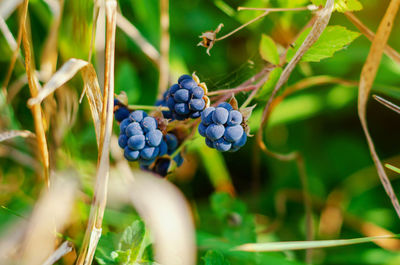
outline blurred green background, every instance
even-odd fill
[[[310,195],[314,202],[313,216],[316,239],[345,238],[368,236],[362,228],[368,222],[397,234],[400,226],[395,212],[378,179],[357,114],[357,87],[334,85],[323,85],[297,92],[285,99],[272,115],[265,137],[271,149],[283,152],[298,150],[303,154],[309,179]],[[303,259],[303,251],[268,254],[238,254],[227,251],[231,246],[251,242],[305,240],[304,209],[301,199],[301,187],[295,162],[284,162],[268,157],[255,149],[255,141],[251,138],[239,152],[222,154],[207,148],[201,139],[196,138],[187,150],[184,165],[169,177],[183,192],[194,207],[198,231],[199,257],[208,249],[220,249],[232,264],[299,264]],[[221,36],[258,15],[260,11],[235,11],[238,6],[261,7],[295,7],[310,4],[307,0],[252,0],[248,1],[222,0],[170,0],[170,71],[174,80],[182,74],[195,72],[210,90],[233,88],[259,71],[264,64],[259,54],[261,34],[269,35],[280,46],[287,47],[312,16],[309,11],[297,12],[273,13],[226,39],[216,43],[209,57],[203,47],[196,46],[202,32],[215,29],[219,23],[224,23]],[[43,186],[35,173],[35,154],[34,141],[17,138],[0,145],[0,177],[1,185],[0,234],[7,230],[9,224],[29,214]],[[97,153],[96,140],[87,99],[77,109],[77,118],[63,133],[52,156],[58,169],[74,168],[82,175],[83,191],[90,197],[93,193],[92,180],[96,167]],[[130,104],[153,105],[157,97],[158,69],[121,30],[117,29],[116,42],[116,93],[126,91]],[[93,1],[66,0],[58,38],[58,68],[70,58],[87,59],[90,44]],[[310,76],[327,75],[357,82],[371,42],[361,35],[351,45],[318,63],[299,63],[289,80],[286,87]],[[370,99],[368,106],[369,127],[380,158],[394,165],[400,165],[398,137],[400,128],[399,115]],[[314,264],[400,264],[400,255],[398,251],[384,249],[372,243],[314,251]],[[159,51],[159,0],[119,0],[119,10]],[[1,131],[13,129],[26,129],[34,131],[32,117],[26,103],[30,96],[28,87],[24,86],[14,99],[6,104],[3,94],[1,100]],[[40,70],[40,59],[45,52],[43,45],[52,24],[52,12],[44,0],[31,0],[28,8],[36,66]],[[389,99],[396,104],[400,103],[400,66],[384,55],[373,89],[374,93]],[[107,208],[103,231],[120,232],[136,218],[130,207]],[[385,0],[364,0],[364,10],[355,13],[362,22],[375,32],[389,2]],[[79,246],[90,204],[82,200],[77,207],[78,221],[67,233]],[[0,83],[4,80],[12,53],[3,35],[0,35]],[[212,196],[216,189],[221,191],[220,180],[233,183],[239,201],[225,203],[231,199],[220,194]],[[261,113],[268,97],[254,100],[257,105],[250,122],[253,133],[259,126]],[[388,44],[400,52],[400,24],[397,16]],[[335,12],[329,25],[341,25],[353,31],[358,31],[342,13]],[[82,90],[82,80],[78,75],[67,86],[76,101]],[[13,35],[18,36],[18,11],[5,20]],[[342,218],[325,216],[329,204],[338,206],[343,211]],[[24,74],[24,67],[18,60],[11,79],[11,84]],[[240,215],[240,222],[231,224],[230,215],[218,216],[223,208]],[[395,191],[400,191],[398,174],[388,171]],[[29,157],[22,160],[8,150],[15,150]],[[236,96],[241,103],[248,94],[242,93]],[[55,137],[49,135],[49,144],[55,144]],[[65,120],[61,112],[58,119]],[[93,65],[99,64],[94,57]],[[114,132],[119,134],[116,124]]]

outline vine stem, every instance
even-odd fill
[[[207,96],[214,96],[224,94],[230,93],[229,94],[233,93],[236,94],[236,93],[250,91],[256,88],[254,85],[250,85],[252,86],[239,87],[231,89],[225,89],[209,92],[208,91]]]
[[[154,110],[167,111],[170,109],[167,107],[159,106],[143,105],[128,105],[128,109],[135,109],[150,110]]]
[[[317,10],[318,8],[318,7],[314,5],[310,5],[305,7],[291,8],[261,8],[243,7],[238,7],[238,11],[247,10],[264,11],[273,12],[277,12],[294,11],[302,11],[311,10],[309,11]]]

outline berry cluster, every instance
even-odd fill
[[[243,117],[242,113],[232,108],[231,104],[225,102],[220,104],[216,108],[212,107],[206,108],[201,114],[201,118],[202,122],[199,125],[198,130],[201,135],[206,138],[205,141],[208,146],[222,152],[230,151],[231,152],[235,152],[247,142],[247,135],[242,126]]]
[[[144,111],[138,110],[130,113],[128,117],[123,120],[120,124],[120,135],[118,141],[121,148],[124,148],[124,156],[129,161],[134,161],[139,160],[140,164],[144,166],[148,166],[154,162],[157,156],[162,156],[166,154],[168,150],[167,142],[163,138],[163,134],[158,128],[158,122],[154,117],[148,116]]]
[[[170,115],[169,113],[171,119],[178,120],[184,120],[188,118],[196,118],[200,117],[202,111],[206,106],[206,102],[208,102],[208,99],[205,95],[205,90],[202,84],[198,83],[192,76],[188,75],[183,75],[178,79],[178,83],[171,86],[164,96],[163,102],[159,103],[159,104],[168,106],[170,110]],[[194,78],[198,79],[197,77]]]

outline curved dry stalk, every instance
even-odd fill
[[[360,78],[358,102],[358,113],[363,130],[364,131],[371,155],[377,169],[378,174],[382,184],[394,207],[399,218],[400,218],[400,206],[399,202],[377,153],[371,136],[368,129],[366,114],[366,108],[369,95],[371,89],[387,42],[390,35],[395,18],[400,5],[400,0],[392,0],[389,5],[383,18],[380,23],[375,37],[372,43],[371,48],[366,61],[362,69]]]
[[[31,52],[30,42],[26,25],[27,10],[28,6],[29,0],[25,0],[23,6],[21,19],[22,29],[21,33],[22,35],[22,42],[24,47],[25,55],[25,63],[26,71],[30,92],[32,97],[36,97],[39,92],[38,86],[38,82],[35,75],[34,65],[32,51]],[[50,186],[49,173],[49,156],[46,137],[44,126],[44,119],[42,116],[42,110],[40,105],[34,105],[31,109],[33,115],[35,128],[35,132],[38,145],[43,165],[43,170],[44,180],[48,188]]]
[[[345,12],[344,14],[360,31],[363,34],[372,42],[375,38],[375,34],[357,18],[353,13],[349,12]],[[394,61],[400,64],[400,54],[390,46],[387,43],[384,48],[384,53],[390,58]]]
[[[68,241],[64,241],[57,249],[42,265],[52,265],[65,255],[72,251],[73,250],[73,246],[72,242]]]
[[[307,177],[303,157],[299,152],[295,151],[288,154],[281,154],[269,151],[263,140],[263,129],[267,124],[270,108],[277,93],[280,89],[287,81],[290,75],[297,64],[305,53],[318,39],[328,24],[333,10],[334,4],[334,0],[328,0],[324,8],[317,13],[317,18],[310,32],[292,59],[285,68],[280,77],[264,109],[261,123],[259,131],[258,131],[256,140],[262,151],[271,156],[283,161],[288,161],[295,160],[298,168],[304,197],[306,216],[306,228],[307,240],[312,240],[313,236],[312,211],[312,207],[310,198],[308,195],[308,188]],[[306,262],[310,264],[312,257],[311,248],[306,251]]]
[[[35,134],[28,130],[9,130],[11,131],[1,132],[0,135],[0,142],[11,139],[17,137],[24,137],[22,138],[31,137],[35,137]]]
[[[105,84],[103,98],[103,106],[101,114],[101,125],[99,146],[98,163],[94,195],[87,227],[79,256],[76,264],[80,265],[83,264],[88,265],[92,262],[99,239],[101,235],[103,218],[107,200],[107,191],[109,175],[109,158],[110,144],[112,132],[113,112],[114,80],[115,46],[116,18],[117,8],[117,2],[114,0],[106,0],[105,4],[107,32],[106,37],[105,62]]]

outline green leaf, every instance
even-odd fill
[[[300,61],[307,62],[318,62],[322,59],[332,57],[334,53],[344,48],[348,45],[360,35],[360,33],[349,30],[342,26],[328,26],[315,43],[304,55]],[[287,61],[290,61],[293,57],[298,49],[304,41],[306,37],[310,32],[311,28],[309,28],[303,32],[294,44],[294,48],[290,48],[287,53]]]
[[[204,264],[207,265],[230,265],[229,261],[225,259],[224,255],[219,251],[211,250],[210,250],[206,252],[206,254],[201,258],[204,260]]]
[[[385,239],[396,238],[400,235],[391,236],[393,235],[388,235],[386,236],[366,237],[362,238],[348,239],[328,240],[306,241],[281,242],[263,243],[255,243],[245,244],[237,247],[234,249],[240,251],[259,252],[283,251],[290,250],[297,250],[315,248],[321,248],[343,246],[370,242],[372,241]]]
[[[282,72],[283,71],[281,67],[277,67],[271,71],[270,75],[268,80],[259,91],[256,98],[268,100],[267,99],[268,95],[272,90],[276,84]]]
[[[275,65],[278,65],[280,60],[279,58],[279,54],[277,48],[273,39],[268,36],[263,34],[260,41],[259,50],[262,58],[267,61]]]
[[[334,9],[336,11],[341,12],[354,11],[358,11],[362,9],[363,7],[361,3],[357,0],[335,0]],[[324,6],[326,2],[326,0],[312,0],[312,3],[315,5],[320,6],[320,5]]]
[[[117,240],[116,235],[111,233],[107,233],[107,234],[101,236],[100,240],[99,241],[97,249],[96,247],[95,257],[96,261],[101,265],[112,265],[117,264],[113,258],[111,253],[112,253],[115,248]]]

